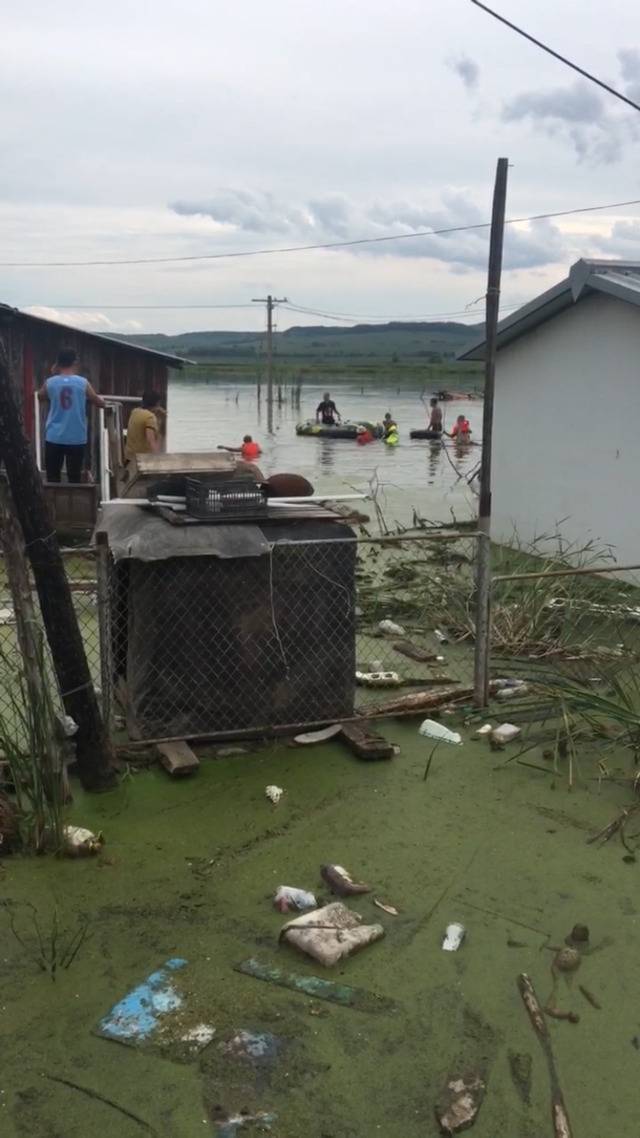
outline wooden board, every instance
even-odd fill
[[[156,745],[160,763],[172,777],[182,777],[196,771],[200,765],[197,757],[185,741],[175,741]]]
[[[162,475],[181,474],[212,473],[233,473],[237,468],[237,459],[232,455],[216,452],[200,452],[198,453],[169,453],[141,454],[136,456],[136,464],[138,472],[143,476],[151,475],[159,479]]]
[[[341,737],[353,753],[363,760],[374,761],[391,758],[394,754],[394,747],[382,735],[359,723],[350,722],[341,724]]]

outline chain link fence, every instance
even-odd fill
[[[225,735],[290,726],[312,726],[352,715],[392,697],[449,686],[466,690],[473,680],[475,534],[427,531],[377,538],[346,536],[322,540],[275,542],[269,555],[239,560],[198,557],[151,562],[113,561],[107,549],[65,551],[65,564],[90,668],[109,726],[121,726],[121,716],[132,739]],[[4,570],[0,578],[0,717],[18,723],[24,698],[13,608]],[[55,692],[54,672],[47,649],[47,666]]]
[[[0,717],[6,734],[18,738],[22,738],[25,713],[25,698],[20,651],[18,644],[14,609],[3,560],[0,556]],[[98,587],[96,575],[96,560],[94,551],[89,549],[63,550],[65,565],[91,674],[100,695],[103,670],[103,660],[99,627]],[[46,639],[43,638],[45,664],[56,707],[62,715],[62,704],[58,696],[54,670]],[[33,588],[36,617],[40,620],[40,611],[34,585]]]
[[[128,560],[108,563],[110,671],[115,701],[126,714],[128,731],[133,738],[170,738],[223,735],[288,727],[310,727],[348,717],[389,697],[434,688],[471,686],[473,668],[473,577],[475,542],[473,533],[415,534],[378,538],[335,537],[334,526],[321,539],[274,541],[267,556],[228,559],[203,556],[147,562]]]

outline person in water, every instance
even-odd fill
[[[387,412],[384,417],[383,421],[384,435],[384,442],[388,445],[398,445],[399,437],[398,427],[390,412]]]
[[[462,413],[457,418],[452,431],[450,432],[445,432],[450,437],[462,442],[468,442],[471,434],[470,423]]]
[[[319,404],[316,411],[316,422],[322,422],[323,425],[335,425],[336,421],[341,422],[341,416],[337,409],[335,402],[331,399],[329,392],[325,392],[322,400]]]
[[[442,410],[439,405],[437,397],[432,397],[429,404],[430,410],[430,415],[428,423],[428,430],[441,434],[443,430],[443,421]]]
[[[258,443],[254,441],[251,435],[245,434],[241,447],[233,447],[221,446],[217,448],[232,453],[239,453],[245,461],[252,462],[260,456],[261,452],[261,448]]]

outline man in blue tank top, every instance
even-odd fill
[[[87,439],[87,400],[100,408],[106,405],[86,378],[76,373],[77,354],[73,349],[63,349],[58,354],[54,373],[46,381],[38,393],[39,401],[49,403],[45,432],[45,464],[47,481],[57,483],[61,481],[62,466],[66,464],[67,481],[71,483],[80,483],[82,479],[83,458]]]

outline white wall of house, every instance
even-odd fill
[[[611,546],[618,563],[640,563],[640,308],[594,293],[499,351],[497,359],[494,433],[493,532],[497,541],[508,541],[516,530],[520,539],[530,543],[543,534],[560,531],[565,539],[581,548],[589,539],[601,546]]]

